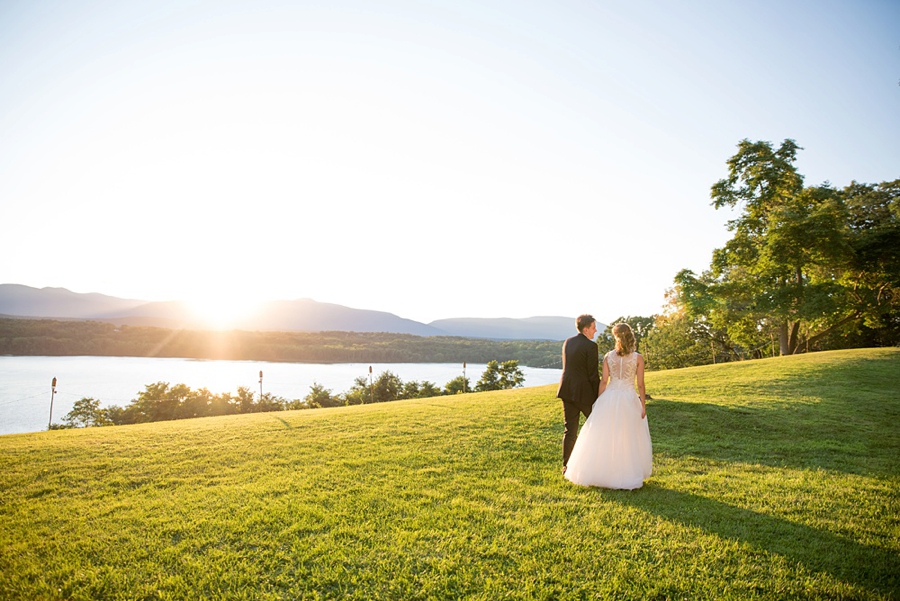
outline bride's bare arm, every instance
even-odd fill
[[[637,359],[637,373],[636,371],[637,382],[640,399],[642,406],[642,420],[646,415],[646,403],[645,399],[646,397],[644,377],[644,359],[642,355],[638,354]]]
[[[599,387],[598,393],[598,397],[603,393],[608,384],[610,375],[606,357],[604,355],[602,366],[602,370],[601,381]]]

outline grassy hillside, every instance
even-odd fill
[[[642,490],[631,492],[579,488],[564,481],[558,471],[563,415],[551,387],[322,410],[251,415],[0,437],[0,598],[45,599],[437,599],[460,598],[574,599],[597,598],[638,599],[889,599],[900,595],[900,348],[825,353],[648,374],[649,416],[654,445],[654,474]]]

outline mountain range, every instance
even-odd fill
[[[564,340],[575,333],[574,317],[486,318],[454,318],[437,320],[427,324],[404,318],[388,312],[359,309],[307,299],[269,301],[252,314],[230,325],[232,329],[271,331],[340,331],[400,333],[421,336],[454,336],[503,340]],[[161,327],[175,329],[209,329],[209,324],[186,303],[179,301],[149,301],[119,298],[96,293],[76,293],[64,288],[35,288],[18,284],[0,284],[0,317],[90,320],[124,325]],[[597,324],[601,330],[606,326]]]

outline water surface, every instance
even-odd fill
[[[263,372],[262,391],[290,400],[304,398],[315,381],[336,394],[350,390],[356,377],[368,377],[369,364],[354,363],[340,364],[279,363],[253,361],[231,361],[166,358],[110,357],[82,356],[78,357],[0,356],[0,434],[31,432],[47,429],[50,412],[52,378],[57,378],[57,391],[53,399],[53,421],[58,424],[80,398],[91,397],[100,400],[101,406],[128,405],[146,385],[161,381],[173,384],[185,384],[193,389],[206,388],[215,393],[234,393],[243,385],[258,394],[260,390],[259,371]],[[371,363],[375,378],[384,371],[390,371],[405,381],[429,381],[440,387],[463,373],[463,364],[429,363]],[[561,369],[520,367],[526,379],[525,386],[535,386],[558,382]],[[483,364],[467,364],[466,375],[474,386],[487,366]]]

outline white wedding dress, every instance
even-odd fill
[[[568,462],[565,477],[575,484],[613,489],[639,489],[652,472],[652,446],[647,418],[641,418],[642,406],[635,388],[638,353],[634,352],[621,357],[611,350],[605,357],[610,377],[607,387],[594,404],[591,413],[579,434]]]

